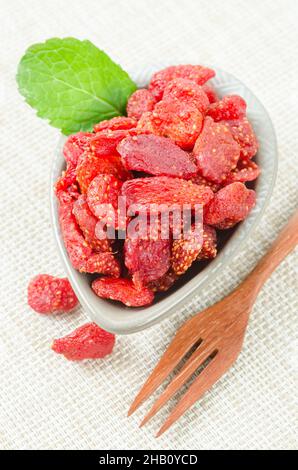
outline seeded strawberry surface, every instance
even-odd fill
[[[199,260],[212,259],[216,257],[217,253],[217,239],[216,230],[212,227],[205,224],[203,226],[203,241],[201,249],[198,255],[197,260]]]
[[[118,152],[120,153],[123,165],[128,170],[140,171],[154,175],[162,175],[179,177],[188,179],[197,174],[197,168],[189,156],[189,154],[173,143],[171,139],[152,135],[137,135],[139,136],[128,137],[121,141],[117,148]]]
[[[112,250],[111,241],[106,238],[104,239],[98,239],[96,236],[95,231],[98,220],[93,214],[90,209],[88,204],[86,195],[81,194],[78,199],[74,202],[73,209],[73,213],[78,224],[83,233],[84,237],[86,241],[94,251],[101,252],[106,252]]]
[[[203,186],[199,186],[189,181],[178,178],[174,178],[163,176],[160,177],[140,178],[127,181],[122,185],[122,195],[126,196],[126,202],[128,206],[135,204],[138,204],[149,210],[151,204],[164,204],[168,207],[174,204],[189,204],[193,209],[196,204],[207,204],[213,197],[213,193],[210,188]]]
[[[58,312],[67,312],[73,309],[78,304],[78,300],[67,278],[59,278],[45,274],[39,274],[30,281],[28,288],[28,304],[32,309],[41,314],[50,314]]]
[[[258,177],[260,173],[260,169],[258,165],[254,162],[251,160],[246,160],[240,159],[237,164],[237,168],[230,173],[227,177],[225,181],[225,184],[229,184],[233,182],[245,182],[252,181],[258,178]]]
[[[240,158],[244,160],[250,159],[256,155],[258,148],[258,142],[252,126],[246,117],[239,120],[228,120],[222,122],[229,128],[232,135],[235,141],[239,144],[240,148]]]
[[[187,79],[181,78],[176,78],[169,82],[165,88],[163,96],[163,100],[171,100],[176,99],[182,102],[188,103],[196,106],[199,111],[204,115],[206,113],[209,106],[209,100],[203,88],[192,81]]]
[[[227,95],[221,100],[211,104],[208,110],[208,116],[212,117],[215,122],[226,120],[235,120],[244,118],[246,113],[246,104],[245,100],[241,97],[237,95]]]
[[[196,228],[193,226],[190,232],[179,239],[173,241],[172,249],[171,266],[175,274],[180,275],[184,274],[191,265],[197,258],[201,250],[203,241],[203,228]]]
[[[99,132],[104,130],[109,129],[112,131],[119,130],[125,130],[134,128],[137,124],[136,120],[130,117],[119,116],[111,119],[102,121],[94,126],[94,132]]]
[[[125,264],[132,276],[133,281],[136,286],[141,286],[146,285],[152,281],[155,281],[162,277],[168,270],[170,266],[170,240],[157,240],[129,239],[127,238],[124,245],[125,260]]]
[[[133,282],[129,279],[123,278],[116,279],[108,278],[100,278],[92,282],[92,288],[97,295],[102,298],[118,301],[124,304],[129,307],[140,307],[148,305],[152,303],[154,299],[154,295],[152,291],[146,287],[136,287]]]
[[[199,85],[202,85],[215,76],[215,72],[211,69],[200,65],[185,65],[171,66],[166,68],[153,74],[152,78],[149,84],[149,90],[154,96],[158,101],[162,98],[166,85],[172,80],[178,78],[182,78],[190,80],[194,82]]]
[[[86,359],[96,359],[105,357],[111,353],[115,344],[115,335],[104,330],[94,323],[88,323],[76,329],[71,333],[59,339],[55,339],[52,345],[52,348],[56,353],[64,355],[66,359],[73,361],[78,361]]]
[[[128,101],[127,106],[127,113],[128,117],[138,120],[140,119],[144,112],[151,111],[153,110],[156,103],[155,97],[151,94],[149,90],[145,89],[139,89],[131,95]]]
[[[153,111],[151,112],[144,113],[140,119],[137,126],[137,131],[141,133],[150,133],[171,138],[177,145],[186,150],[191,150],[201,130],[203,121],[203,115],[194,104],[182,102],[175,99],[171,100],[167,99],[161,101],[156,104]]]
[[[204,219],[206,223],[220,229],[227,229],[232,227],[237,223],[246,218],[249,213],[255,204],[256,196],[254,191],[247,189],[243,183],[239,182],[230,184],[218,191],[208,206],[204,215]]]
[[[201,175],[208,180],[217,183],[221,183],[236,166],[240,155],[240,148],[233,138],[231,133],[228,127],[220,123],[215,123],[211,118],[207,117],[205,120],[203,129],[196,142],[193,152],[196,158],[198,168]]]
[[[119,261],[115,258],[113,254],[109,252],[103,252],[101,253],[95,253],[90,256],[80,270],[81,272],[102,274],[117,278],[120,277],[121,269]]]

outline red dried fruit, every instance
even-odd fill
[[[109,129],[113,131],[116,130],[125,130],[134,128],[137,124],[136,120],[129,117],[122,116],[118,116],[113,118],[109,120],[104,120],[100,122],[94,126],[94,132],[99,132],[106,129]]]
[[[73,214],[74,200],[69,193],[61,191],[57,194],[59,205],[59,210],[58,208],[60,227],[66,250],[67,250],[71,263],[75,269],[79,269],[83,266],[85,262],[92,254],[92,250],[84,238]]]
[[[158,240],[130,239],[126,238],[124,246],[125,264],[132,276],[134,284],[137,286],[147,285],[149,282],[157,280],[163,276],[168,270],[170,266],[170,240]]]
[[[39,274],[30,281],[28,288],[28,303],[31,308],[37,312],[43,314],[50,314],[56,312],[67,312],[73,309],[78,304],[78,300],[67,278],[59,278],[45,274]]]
[[[148,286],[153,292],[164,292],[171,288],[173,284],[174,284],[178,277],[174,272],[173,272],[171,268],[164,276],[157,280],[149,283]]]
[[[258,142],[256,136],[252,127],[250,123],[246,117],[241,120],[224,121],[224,124],[229,127],[231,133],[235,141],[239,144],[240,148],[240,158],[245,160],[250,159],[256,155],[258,148]]]
[[[204,221],[208,224],[214,226],[219,229],[225,229],[230,228],[242,220],[245,219],[255,204],[256,196],[255,191],[247,189],[243,183],[235,182],[219,190],[214,196],[214,198],[207,207],[204,216]]]
[[[66,170],[62,172],[62,174],[58,179],[55,184],[55,192],[57,193],[60,191],[66,191],[75,184],[76,180],[76,167],[69,163],[67,166]]]
[[[76,167],[78,160],[81,155],[86,149],[88,145],[90,138],[95,134],[84,132],[79,132],[69,136],[63,147],[63,154],[65,159],[67,163],[73,167]]]
[[[126,196],[126,202],[128,207],[134,204],[142,205],[143,210],[150,210],[150,204],[163,204],[170,208],[174,204],[190,204],[193,209],[196,204],[207,204],[213,197],[213,193],[211,189],[207,187],[194,184],[190,181],[187,181],[182,179],[163,176],[156,176],[158,177],[141,178],[130,180],[125,182],[122,187],[122,195]]]
[[[203,241],[203,230],[202,226],[196,228],[193,226],[191,231],[185,234],[179,239],[173,241],[172,250],[171,265],[172,269],[176,275],[183,275],[186,271],[197,258],[201,250]]]
[[[123,181],[130,178],[131,174],[124,168],[119,155],[115,153],[116,154],[104,155],[96,155],[91,152],[87,152],[82,160],[79,164],[76,170],[77,180],[79,184],[82,193],[86,193],[91,182],[97,175],[102,174],[108,174],[113,175]]]
[[[236,141],[234,140],[228,127],[221,123],[215,123],[212,119],[207,117],[204,123],[203,129],[195,144],[193,152],[196,158],[198,168],[200,173],[205,178],[216,183],[220,183],[225,180],[226,176],[236,167],[240,152],[240,148]]]
[[[103,252],[101,253],[95,253],[90,256],[80,270],[82,272],[104,274],[116,278],[120,277],[121,269],[119,261],[115,258],[113,254],[109,252]]]
[[[77,361],[87,359],[95,359],[104,357],[112,352],[115,342],[115,335],[104,330],[94,323],[87,323],[74,330],[73,332],[59,339],[55,339],[52,345],[52,350],[59,354],[63,354],[68,360]]]
[[[191,150],[202,128],[203,117],[199,110],[194,105],[176,100],[163,100],[156,104],[156,105],[152,112],[144,113],[138,123],[137,130],[140,133],[150,133],[171,138],[177,145],[186,150]]]
[[[202,85],[202,88],[203,90],[206,94],[208,98],[210,104],[214,103],[220,100],[214,88],[210,85],[206,83],[207,84]]]
[[[197,167],[190,159],[189,154],[173,143],[169,138],[152,135],[140,135],[138,136],[128,137],[121,141],[117,149],[121,156],[122,162],[126,169],[131,170],[140,171],[155,175],[175,176],[188,179],[197,173]]]
[[[148,111],[152,111],[156,103],[156,101],[152,94],[146,89],[139,89],[132,94],[129,99],[127,105],[127,115],[131,118],[135,118],[133,119],[139,120],[143,113]]]
[[[104,217],[105,207],[102,206],[106,204],[106,209],[112,214],[117,211],[118,207],[118,198],[121,192],[122,182],[114,176],[108,174],[106,175],[100,174],[93,179],[89,186],[87,194],[87,200],[89,207],[94,215],[99,218]]]
[[[209,187],[213,192],[217,192],[221,187],[221,184],[215,183],[211,181],[208,180],[201,175],[199,174],[198,174],[191,178],[191,180],[192,182],[198,185],[201,185]]]
[[[106,129],[94,135],[90,140],[90,148],[92,152],[98,156],[105,156],[117,153],[116,152],[116,148],[119,142],[124,138],[129,135],[135,135],[135,128],[131,129],[126,129],[114,130]]]
[[[164,69],[153,74],[152,78],[149,85],[149,90],[154,96],[158,101],[162,98],[164,90],[168,82],[176,78],[183,78],[188,79],[194,82],[199,85],[203,85],[207,81],[215,76],[215,72],[211,69],[200,65],[191,65],[183,65],[171,66]]]
[[[164,91],[163,100],[177,99],[181,102],[184,102],[195,105],[200,112],[204,115],[206,113],[209,106],[209,100],[207,96],[202,87],[198,85],[193,81],[187,79],[181,78],[176,78],[168,83]]]
[[[246,111],[246,104],[245,100],[241,97],[237,95],[227,95],[221,100],[210,105],[208,110],[207,115],[213,118],[214,121],[219,122],[217,121],[228,120],[241,119],[245,117]]]
[[[154,295],[152,291],[146,287],[138,288],[135,286],[131,280],[124,278],[115,279],[111,278],[101,278],[92,282],[92,288],[99,297],[114,300],[119,301],[126,305],[130,307],[139,307],[151,304],[154,299]]]
[[[98,219],[94,216],[89,207],[87,201],[86,195],[82,194],[74,203],[73,208],[73,213],[78,224],[83,233],[85,239],[90,246],[97,252],[107,252],[112,250],[111,244],[111,240],[106,239],[98,239],[95,232],[96,226]]]
[[[256,163],[250,160],[242,160],[242,159],[238,161],[238,163],[237,168],[230,173],[227,177],[225,181],[225,184],[229,184],[233,182],[243,182],[252,181],[259,177],[260,171],[260,169]]]
[[[198,255],[197,260],[212,259],[216,257],[217,253],[217,241],[216,230],[212,227],[205,224],[203,226],[203,242],[202,247]]]

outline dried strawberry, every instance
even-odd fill
[[[115,335],[104,330],[94,323],[87,323],[74,330],[73,332],[59,339],[55,339],[52,345],[52,350],[59,354],[63,354],[68,360],[77,361],[87,359],[95,359],[104,357],[112,352],[115,342]]]
[[[50,314],[56,312],[67,312],[73,309],[78,304],[78,300],[67,278],[59,278],[45,274],[39,274],[30,281],[28,288],[28,303],[31,308],[37,312],[43,314]]]
[[[129,99],[127,105],[127,113],[128,117],[133,118],[139,120],[143,113],[148,111],[152,111],[156,103],[155,99],[148,89],[139,89],[132,94]]]
[[[83,266],[85,262],[92,254],[92,250],[84,238],[73,214],[74,200],[69,193],[60,190],[57,195],[59,202],[59,211],[58,209],[60,226],[66,250],[67,250],[71,263],[75,269],[79,269]]]
[[[125,182],[122,187],[122,195],[126,196],[126,202],[128,207],[134,204],[142,205],[142,210],[149,210],[151,204],[163,204],[170,208],[174,204],[190,204],[193,209],[196,204],[207,204],[213,197],[213,193],[210,188],[203,186],[199,186],[191,182],[182,179],[163,176],[158,176],[154,177],[133,179]]]
[[[197,167],[190,159],[189,154],[176,145],[168,138],[152,135],[140,135],[138,136],[128,137],[121,141],[117,148],[121,156],[122,162],[126,169],[131,170],[140,171],[155,175],[160,175],[175,176],[188,179],[197,173]]]
[[[104,155],[96,155],[91,152],[87,152],[82,160],[79,164],[76,170],[77,178],[82,193],[86,193],[90,184],[94,177],[100,174],[108,174],[113,175],[123,181],[131,177],[131,174],[124,168],[119,155],[115,153],[116,154]]]
[[[168,82],[176,78],[183,78],[188,79],[194,82],[199,85],[203,85],[207,81],[215,76],[215,72],[211,69],[200,65],[180,65],[176,66],[171,66],[157,72],[153,75],[149,85],[149,90],[154,96],[158,101],[162,98],[164,90]]]
[[[103,252],[101,253],[95,253],[90,256],[80,270],[82,272],[93,273],[97,273],[107,275],[116,278],[120,277],[121,269],[119,261],[115,258],[113,254],[109,252]]]
[[[63,147],[63,154],[65,159],[67,163],[73,167],[76,167],[80,155],[87,149],[90,138],[95,134],[84,132],[79,132],[69,136]]]
[[[137,286],[145,285],[162,277],[168,270],[170,266],[170,240],[159,240],[129,239],[127,238],[124,245],[125,261],[126,266],[132,275],[134,284]]]
[[[131,129],[135,127],[136,127],[137,122],[136,120],[129,117],[122,116],[118,116],[113,118],[109,120],[105,120],[100,122],[94,126],[94,132],[99,132],[106,129],[109,129],[113,131],[116,130],[124,130]]]
[[[90,209],[94,215],[100,219],[104,217],[108,225],[117,226],[118,224],[117,218],[118,214],[118,198],[121,193],[122,182],[113,175],[106,175],[100,174],[93,179],[89,186],[87,194],[87,201]]]
[[[169,82],[164,90],[163,99],[164,100],[178,99],[180,102],[184,102],[189,103],[195,105],[200,112],[204,115],[209,107],[209,100],[207,96],[202,87],[198,85],[193,81],[187,79],[181,78],[176,78]]]
[[[233,182],[243,182],[252,181],[259,177],[260,171],[260,169],[258,165],[254,162],[250,160],[242,160],[242,159],[238,161],[237,168],[230,173],[227,177],[225,181],[225,184],[229,184]]]
[[[129,135],[135,135],[135,128],[131,129],[123,129],[115,130],[105,129],[98,133],[93,136],[90,140],[90,148],[92,152],[98,156],[105,156],[117,153],[116,152],[116,148],[118,144],[121,140]]]
[[[74,203],[73,208],[73,213],[79,226],[82,231],[86,241],[96,252],[107,252],[112,250],[111,244],[111,240],[106,239],[98,239],[96,236],[95,231],[98,220],[93,214],[88,206],[87,199],[86,195],[82,194]]]
[[[210,187],[210,188],[213,192],[217,192],[221,187],[221,184],[215,183],[209,180],[208,180],[201,175],[200,174],[196,174],[195,176],[191,178],[191,181],[196,184],[205,186]]]
[[[158,280],[150,282],[147,286],[154,292],[164,292],[170,289],[177,279],[178,277],[171,268],[170,268],[168,272]]]
[[[207,117],[204,123],[203,129],[196,142],[193,152],[196,158],[199,171],[203,177],[216,183],[220,183],[225,180],[226,176],[236,167],[240,152],[240,148],[233,138],[231,133],[228,127],[221,123],[215,123],[211,118]]]
[[[146,287],[137,288],[130,279],[122,278],[116,279],[110,278],[100,278],[92,282],[92,288],[99,297],[113,300],[121,302],[127,306],[132,307],[139,307],[151,304],[154,299],[154,295],[152,291]]]
[[[163,100],[156,104],[156,105],[152,112],[144,113],[138,123],[137,130],[140,133],[150,133],[171,138],[177,145],[186,150],[191,150],[202,128],[203,117],[199,110],[192,104],[181,102],[177,100]]]
[[[204,215],[204,221],[208,224],[214,226],[219,229],[225,229],[230,228],[242,220],[245,219],[255,204],[256,196],[255,191],[247,189],[243,183],[235,182],[221,189],[215,194],[213,199],[208,206]]]
[[[217,253],[217,241],[216,230],[212,227],[205,224],[203,226],[203,242],[202,247],[198,255],[197,260],[212,259],[216,257]]]
[[[256,136],[252,127],[250,123],[247,118],[242,118],[244,119],[238,120],[224,121],[224,123],[230,130],[235,141],[239,144],[240,148],[240,158],[245,160],[250,159],[256,155],[258,148],[258,142]]]
[[[210,85],[206,83],[207,84],[202,85],[202,88],[203,90],[206,94],[208,98],[210,104],[214,103],[220,100],[214,88]]]
[[[207,114],[216,122],[224,120],[228,120],[241,119],[245,117],[246,111],[246,104],[245,100],[241,97],[237,95],[227,95],[221,100],[210,105]]]
[[[62,174],[58,179],[55,184],[55,192],[57,193],[60,191],[66,191],[73,186],[76,182],[76,167],[69,163],[68,162],[66,170],[62,172]]]
[[[196,228],[192,226],[192,230],[185,234],[179,239],[173,241],[172,250],[171,265],[172,269],[176,275],[183,275],[186,271],[197,258],[201,250],[203,241],[203,228],[201,227]]]

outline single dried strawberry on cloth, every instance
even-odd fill
[[[153,291],[148,288],[144,286],[140,287],[136,287],[131,279],[123,278],[116,279],[104,277],[105,278],[99,278],[92,282],[92,288],[97,295],[102,298],[118,301],[129,307],[140,307],[144,306],[149,305],[153,302],[154,298]]]
[[[73,361],[79,361],[87,359],[94,359],[103,358],[112,353],[115,343],[115,335],[104,330],[94,323],[87,323],[74,330],[73,332],[61,338],[53,340],[52,349],[56,353],[64,355],[66,359]]]
[[[68,312],[74,309],[78,305],[78,300],[67,278],[60,278],[45,274],[39,274],[31,280],[28,286],[28,304],[32,309],[41,314],[50,314],[60,312]]]

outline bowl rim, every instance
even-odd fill
[[[231,74],[213,66],[217,76],[211,81],[217,89],[223,90],[225,86],[216,84],[220,80],[227,84],[227,88],[231,90],[238,86],[237,94],[250,99],[256,107],[256,122],[262,123],[262,128],[266,129],[269,139],[264,140],[262,144],[264,148],[261,153],[267,148],[267,152],[271,154],[271,174],[262,172],[256,183],[257,200],[256,205],[247,218],[239,224],[237,228],[215,259],[210,262],[205,268],[182,286],[155,304],[147,307],[137,308],[128,308],[117,303],[111,303],[107,300],[98,298],[93,292],[89,284],[89,293],[81,279],[86,279],[86,275],[78,272],[71,265],[61,237],[57,211],[57,202],[54,190],[54,183],[64,166],[65,162],[61,150],[66,137],[60,136],[57,146],[55,158],[51,169],[50,188],[50,202],[51,222],[60,257],[72,286],[78,297],[81,304],[93,321],[106,330],[118,334],[131,334],[149,327],[161,321],[178,310],[179,306],[198,293],[210,280],[215,278],[227,264],[237,255],[240,247],[254,231],[261,219],[272,195],[277,175],[278,158],[276,134],[271,119],[262,103],[258,99],[241,81]],[[165,65],[148,70],[147,76]],[[249,118],[255,127],[253,113],[248,113]],[[258,140],[262,142],[262,136],[257,134]],[[145,79],[136,81],[143,85]]]

